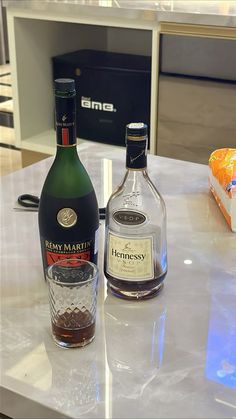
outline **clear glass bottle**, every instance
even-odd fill
[[[147,171],[147,126],[142,123],[132,123],[126,126],[126,172],[122,182],[111,196],[107,204],[106,217],[105,242],[104,271],[110,291],[117,296],[129,299],[145,299],[153,297],[159,292],[163,285],[163,281],[167,271],[166,215],[166,210],[164,201],[149,177]]]
[[[61,259],[69,258],[80,259],[87,259],[97,264],[99,216],[96,194],[89,176],[78,156],[76,144],[76,100],[75,83],[73,79],[57,79],[55,82],[55,106],[57,149],[54,161],[47,175],[41,192],[39,210],[39,230],[41,243],[42,255],[44,269]]]

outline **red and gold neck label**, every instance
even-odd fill
[[[69,132],[68,128],[62,128],[62,145],[66,146],[69,145]]]
[[[56,97],[56,123],[57,141],[57,145],[66,147],[67,146],[71,146],[76,144],[76,126],[75,101],[75,97]]]

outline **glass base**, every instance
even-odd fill
[[[145,290],[140,291],[142,290],[133,291],[123,290],[120,288],[115,287],[114,285],[108,282],[107,285],[108,289],[111,293],[117,297],[129,300],[143,300],[150,299],[156,296],[157,296],[162,289],[164,285],[164,282],[159,283],[156,287],[151,289]]]
[[[52,335],[52,337],[54,341],[57,345],[58,346],[65,349],[74,348],[83,347],[87,345],[93,341],[95,336],[95,335],[87,339],[82,341],[83,342],[77,342],[69,343],[71,342],[66,342],[60,339],[54,335]]]

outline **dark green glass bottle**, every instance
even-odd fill
[[[97,201],[94,189],[89,176],[79,158],[76,146],[76,112],[75,99],[76,95],[74,79],[56,79],[55,84],[56,134],[57,138],[57,150],[55,159],[49,171],[42,189],[39,208],[39,229],[44,269],[58,260],[67,258],[86,259],[96,263],[97,261],[97,246],[99,222],[99,213]]]

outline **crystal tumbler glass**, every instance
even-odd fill
[[[49,290],[49,301],[51,318],[52,332],[53,339],[59,346],[67,348],[85,346],[93,340],[95,335],[96,309],[97,301],[98,269],[96,265],[86,260],[76,259],[64,259],[57,262],[49,267],[47,271],[47,279]]]

